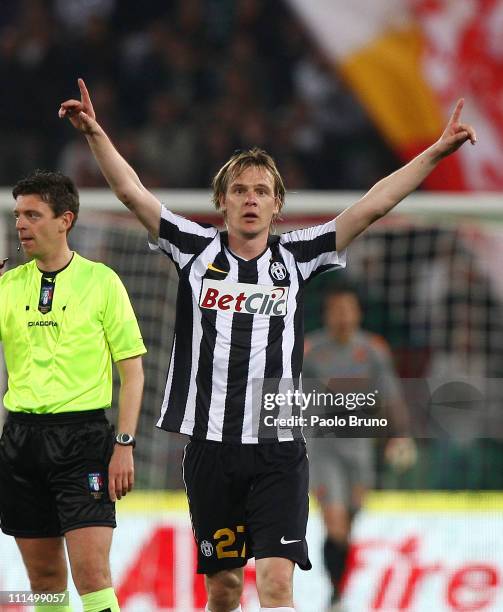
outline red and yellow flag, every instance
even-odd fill
[[[303,20],[319,46],[333,61],[334,67],[352,89],[388,143],[403,160],[407,161],[438,138],[458,97],[465,97],[464,120],[474,123],[478,134],[477,147],[463,147],[457,154],[446,159],[426,181],[427,188],[438,190],[503,190],[503,0],[308,0],[288,0]]]

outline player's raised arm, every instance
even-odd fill
[[[469,140],[472,144],[476,144],[476,134],[473,127],[460,121],[464,100],[459,99],[444,131],[436,142],[407,164],[395,172],[376,183],[360,200],[340,214],[337,219],[336,247],[339,251],[347,247],[349,243],[375,221],[384,216],[402,200],[419,186],[443,158],[453,153]]]
[[[158,238],[161,206],[157,198],[144,187],[135,171],[119,153],[97,121],[89,93],[83,80],[79,78],[78,83],[81,97],[80,101],[73,99],[63,102],[59,110],[59,117],[69,119],[73,126],[84,134],[105,178],[116,195],[138,218],[154,238]]]

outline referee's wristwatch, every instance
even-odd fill
[[[136,443],[135,437],[128,433],[118,433],[115,438],[115,443],[120,445],[123,446],[131,446],[135,449]]]

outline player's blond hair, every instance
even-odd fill
[[[260,148],[255,147],[251,149],[236,151],[231,157],[220,169],[214,177],[212,182],[213,192],[212,200],[217,210],[221,208],[220,200],[225,194],[230,183],[245,170],[250,167],[256,167],[263,168],[269,171],[273,178],[274,184],[274,195],[278,203],[278,213],[273,214],[272,225],[277,219],[285,202],[285,187],[281,176],[274,160],[269,154]]]

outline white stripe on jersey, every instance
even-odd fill
[[[295,391],[292,381],[294,374],[292,371],[292,357],[295,339],[295,333],[285,333],[283,341],[283,376],[277,392],[285,394],[289,391]],[[288,309],[290,313],[295,313],[296,309],[296,304],[299,288],[299,284],[297,276],[292,274],[291,279],[290,291],[288,301]],[[280,246],[280,251],[288,269],[295,269],[295,261],[292,255],[287,250]],[[280,409],[279,418],[287,418],[292,415],[291,407],[286,406]],[[281,440],[290,440],[294,438],[286,435],[286,430],[282,430]],[[293,320],[292,322],[292,330],[293,328]]]
[[[191,253],[187,254],[181,252],[175,245],[171,245],[171,253],[174,260],[179,262],[180,268],[184,268],[189,262],[193,256]]]
[[[200,353],[201,342],[203,337],[202,320],[202,316],[197,299],[192,299],[193,317],[193,329],[191,359],[191,369],[189,389],[184,417],[180,431],[189,435],[192,434],[195,422],[195,415],[197,390],[196,379],[198,370]],[[219,251],[219,241],[215,241],[206,249],[204,258],[200,257],[194,262],[189,275],[189,280],[192,292],[198,296],[198,292],[200,288],[200,279],[206,271],[208,263],[211,262]]]
[[[285,333],[283,343],[283,377],[291,379],[292,377],[292,369],[291,358],[295,337],[293,333]],[[290,290],[288,300],[288,316],[293,318],[296,311],[296,303],[298,295],[299,287],[298,279],[296,274],[291,274],[290,279]],[[290,253],[280,245],[280,252],[283,257],[287,269],[291,270],[295,270],[295,261],[291,253]],[[291,325],[291,329],[293,329],[293,319]]]
[[[346,267],[346,250],[339,252],[335,251],[335,235],[334,237],[333,251],[327,251],[321,257],[313,258],[308,261],[297,261],[297,265],[304,280],[309,278],[316,268],[323,266],[342,267]],[[336,232],[336,221],[334,219],[322,225],[291,231],[281,235],[281,245],[296,242],[309,242],[313,241],[325,232]]]
[[[266,352],[262,347],[266,346],[269,332],[269,318],[262,315],[255,315],[255,319],[262,319],[262,325],[254,325],[252,329],[251,346],[251,351],[249,365],[248,380],[252,383],[247,386],[241,443],[256,443],[258,440],[258,433],[260,410],[259,400],[262,396],[262,385],[257,381],[263,381],[266,361]],[[258,277],[258,285],[265,285],[269,284],[271,280],[268,273],[267,268],[263,268]],[[271,257],[271,252],[269,248],[259,261],[264,257],[268,259]]]
[[[193,301],[193,325],[192,346],[191,361],[190,380],[184,416],[180,429],[181,433],[192,434],[195,421],[196,398],[197,392],[196,378],[199,356],[199,349],[202,338],[201,313]]]
[[[161,209],[161,219],[177,227],[180,231],[191,235],[195,235],[204,238],[211,238],[215,237],[217,232],[216,228],[212,227],[207,228],[199,224],[174,213],[162,206]],[[167,239],[160,236],[157,243],[151,241],[149,236],[149,247],[154,251],[161,249],[172,256],[173,260],[182,268],[188,263],[193,256],[193,253],[183,253],[177,245]]]
[[[157,427],[161,427],[169,402],[169,397],[173,379],[174,362],[174,358],[176,350],[176,335],[173,341],[173,346],[172,346],[170,363],[163,400],[161,408],[161,413],[159,418],[156,424]]]
[[[232,330],[232,318],[226,315],[222,312],[218,312],[216,321],[217,337],[213,359],[213,375],[214,389],[212,393],[209,411],[209,418],[207,439],[222,441],[222,434],[225,412],[226,391],[228,382],[228,370],[231,345],[225,339],[230,337]],[[230,265],[230,270],[229,274],[237,276],[238,270],[238,264],[232,257],[228,257]]]
[[[346,263],[346,249],[341,254],[334,252],[333,256],[329,258],[326,258],[324,265],[332,265],[335,267],[345,267]],[[309,278],[313,271],[313,262],[297,262],[298,267],[304,279],[305,280]]]
[[[214,226],[206,227],[177,214],[173,213],[164,207],[163,206],[161,216],[167,221],[178,227],[180,231],[190,234],[208,238],[213,238],[218,231]]]

